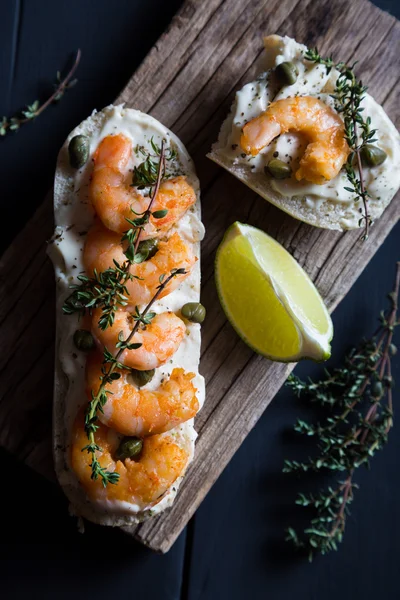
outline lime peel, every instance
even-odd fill
[[[278,298],[287,312],[293,320],[294,323],[297,328],[301,341],[301,349],[298,355],[289,360],[294,362],[302,358],[309,358],[317,361],[322,360],[327,360],[331,354],[331,347],[330,342],[333,336],[333,327],[328,339],[326,334],[321,334],[314,330],[306,323],[301,323],[298,317],[291,307],[287,297],[284,292],[272,277],[269,278]]]
[[[329,359],[333,328],[331,319],[322,299],[311,280],[293,257],[275,240],[257,228],[236,222],[227,231],[217,251],[216,264],[216,280],[218,292],[222,306],[231,324],[243,340],[257,352],[273,360],[284,362],[294,362],[306,357],[319,361]]]

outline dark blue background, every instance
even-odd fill
[[[0,588],[7,600],[15,598],[121,598],[177,600],[262,598],[285,599],[372,599],[378,596],[390,600],[400,597],[399,567],[400,438],[396,424],[386,448],[372,461],[372,472],[362,471],[356,476],[361,489],[357,492],[341,550],[311,564],[299,559],[282,541],[285,526],[300,524],[301,509],[294,508],[294,499],[302,483],[281,473],[283,458],[295,458],[300,443],[288,433],[296,418],[311,413],[285,389],[280,392],[245,442],[167,556],[156,556],[119,532],[89,525],[85,537],[76,532],[75,522],[67,516],[67,504],[60,490],[1,452],[1,569]],[[79,84],[56,106],[51,107],[35,122],[0,142],[1,188],[1,242],[3,250],[39,205],[51,183],[57,152],[69,131],[95,108],[111,103],[178,9],[180,1],[82,0],[2,0],[0,24],[0,114],[11,115],[26,103],[48,95],[53,76],[79,46],[82,50],[82,60],[78,72]],[[334,314],[335,333],[332,365],[338,362],[348,347],[375,329],[376,318],[393,283],[395,260],[399,258],[398,225]],[[375,2],[400,18],[400,9],[395,0],[382,0]],[[298,368],[298,374],[321,373],[321,366],[304,364]],[[399,376],[399,361],[397,357],[394,374]]]

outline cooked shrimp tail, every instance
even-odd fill
[[[194,417],[199,408],[196,390],[192,382],[194,373],[186,373],[182,368],[175,368],[169,377],[165,378],[157,390],[140,389],[132,382],[128,370],[115,370],[121,376],[107,385],[109,393],[107,402],[103,408],[103,412],[99,413],[99,419],[106,425],[124,435],[141,437],[165,432]],[[101,353],[93,353],[88,359],[86,371],[86,378],[87,394],[90,399],[92,390],[97,390],[101,376],[102,358]]]
[[[185,274],[174,277],[163,290],[159,297],[161,298],[169,294],[180,285],[185,278],[189,276],[196,261],[191,245],[185,242],[176,231],[168,240],[159,241],[155,255],[141,263],[131,265],[130,270],[133,279],[127,281],[126,286],[128,293],[127,303],[129,307],[147,304],[155,294],[159,285],[160,275],[171,272],[175,268],[185,268]],[[124,252],[125,248],[120,235],[108,229],[97,219],[88,233],[84,249],[83,260],[86,271],[91,276],[95,269],[99,274],[110,268],[115,268],[115,261],[121,266],[126,259]]]
[[[140,370],[150,370],[165,364],[177,351],[186,333],[186,327],[183,321],[172,312],[166,312],[155,315],[150,324],[137,331],[131,340],[131,344],[142,344],[138,349],[125,349],[119,359],[124,365]],[[134,319],[128,311],[122,310],[116,311],[114,323],[103,331],[99,326],[99,321],[103,310],[99,308],[93,311],[92,324],[92,333],[100,348],[106,347],[109,352],[115,356],[118,352],[119,335],[122,334],[124,341],[128,338],[135,324]]]
[[[255,156],[277,136],[290,131],[299,132],[305,135],[309,142],[298,169],[295,174],[297,180],[305,179],[316,184],[322,184],[336,177],[346,161],[350,151],[345,136],[344,124],[339,114],[320,100],[314,97],[306,96],[281,99],[272,103],[265,112],[248,122],[243,128],[240,144],[244,151]]]
[[[87,444],[87,438],[84,426],[84,415],[81,410],[75,421],[72,436],[71,461],[72,468],[90,500],[94,502],[115,501],[124,501],[137,506],[138,510],[143,510],[157,504],[179,476],[183,475],[189,459],[187,451],[178,445],[172,436],[168,434],[155,435],[144,438],[141,452],[136,458],[119,460],[115,457],[122,437],[113,430],[100,423],[96,433],[96,442],[100,449],[96,453],[96,457],[102,468],[119,475],[118,485],[109,485],[105,488],[100,479],[92,480],[91,457],[90,453],[81,451]]]
[[[132,151],[132,142],[122,134],[106,136],[100,143],[94,155],[94,164],[89,193],[94,209],[105,226],[115,232],[122,233],[127,230],[129,226],[127,220],[134,218],[134,213],[143,214],[147,209],[150,199],[141,195],[131,184],[129,177],[128,165]],[[196,194],[184,176],[177,176],[161,183],[158,193],[152,205],[152,212],[167,210],[166,215],[160,219],[155,219],[152,215],[142,234],[142,239],[162,236],[182,217],[189,207],[196,202]]]

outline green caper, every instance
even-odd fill
[[[95,348],[95,343],[94,339],[92,335],[88,330],[80,329],[75,331],[73,338],[74,343],[77,349],[86,352],[90,351]]]
[[[143,241],[139,243],[138,249],[138,253],[144,257],[143,260],[147,260],[153,257],[156,253],[158,249],[158,240],[156,239],[149,239]]]
[[[121,442],[116,452],[116,458],[119,460],[123,460],[127,458],[131,458],[137,456],[141,451],[143,446],[143,442],[140,438],[134,437],[124,437]]]
[[[153,378],[155,373],[154,369],[150,370],[146,370],[140,371],[141,370],[132,369],[130,373],[130,376],[136,386],[137,385],[138,387],[142,387],[149,383]]]
[[[90,141],[88,137],[83,135],[75,135],[70,141],[68,147],[69,158],[70,164],[73,168],[78,169],[82,167],[87,161],[89,157]]]
[[[182,316],[188,320],[195,323],[201,323],[204,321],[206,314],[206,310],[204,306],[200,303],[196,302],[189,302],[182,306],[181,311]]]
[[[270,175],[275,179],[284,179],[290,177],[292,172],[290,165],[279,159],[273,158],[264,168],[265,173]]]
[[[277,77],[278,82],[282,87],[292,85],[296,82],[298,74],[298,70],[296,66],[291,62],[286,61],[279,64],[275,69],[275,73]]]
[[[360,153],[363,163],[367,166],[372,167],[381,165],[387,158],[387,154],[383,150],[376,146],[370,144],[366,144],[368,145],[363,146]]]

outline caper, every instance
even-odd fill
[[[137,456],[141,451],[143,446],[143,442],[140,438],[134,437],[124,437],[121,442],[116,452],[116,458],[119,460],[123,460],[127,458],[131,458]]]
[[[279,64],[275,69],[275,73],[277,77],[278,82],[282,87],[292,85],[296,82],[298,74],[298,70],[296,66],[291,62],[286,61]]]
[[[279,159],[273,158],[266,166],[264,169],[266,173],[270,175],[275,179],[284,179],[290,177],[292,172],[291,168],[288,164],[283,161]]]
[[[90,141],[88,137],[83,135],[75,135],[70,141],[68,147],[69,158],[70,164],[73,168],[78,169],[82,167],[87,161],[89,157]]]
[[[156,253],[158,249],[158,240],[156,239],[149,239],[143,241],[139,243],[138,249],[138,253],[143,256],[143,260],[147,260],[153,257]]]
[[[201,303],[197,302],[189,302],[182,306],[181,311],[182,316],[192,322],[197,323],[201,323],[204,321],[206,314],[206,309]]]
[[[91,332],[83,329],[79,329],[74,332],[73,340],[76,348],[82,351],[87,352],[95,348],[95,342]]]
[[[387,154],[383,150],[376,146],[370,144],[366,144],[368,145],[363,146],[360,153],[363,163],[367,166],[372,167],[381,165],[387,158]]]
[[[391,343],[389,347],[389,351],[392,356],[396,355],[398,350],[395,344]]]
[[[142,387],[149,383],[153,378],[155,373],[155,369],[149,370],[145,370],[141,371],[141,370],[132,369],[130,373],[130,376],[136,386],[137,385],[138,387]]]

